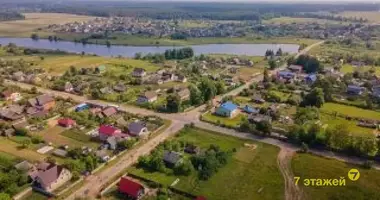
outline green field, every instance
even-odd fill
[[[95,67],[100,65],[104,65],[107,67],[107,71],[110,71],[114,73],[124,74],[129,73],[136,67],[144,68],[147,72],[155,71],[159,69],[159,67],[155,65],[145,61],[131,59],[121,58],[111,58],[96,56],[86,56],[68,55],[63,56],[45,56],[42,61],[39,56],[25,56],[21,57],[25,60],[33,62],[35,66],[41,67],[45,69],[50,73],[56,74],[60,74],[66,71],[72,66],[79,68],[84,68]],[[11,57],[3,57],[6,59],[18,59],[19,57],[9,56]]]
[[[380,74],[380,68],[378,67],[364,66],[360,67],[356,67],[349,64],[344,64],[346,65],[343,65],[340,71],[344,73],[353,73],[354,71],[365,72],[371,70],[372,67],[375,71],[375,74],[379,76]]]
[[[352,106],[348,106],[340,104],[332,103],[325,103],[321,109],[322,112],[326,112],[331,113],[335,112],[352,117],[364,118],[376,120],[380,120],[380,112],[373,111],[371,110],[367,110],[359,108]]]
[[[242,120],[245,116],[243,114],[239,114],[239,115],[233,118],[222,117],[214,114],[210,112],[208,113],[203,115],[202,118],[203,120],[214,123],[219,123],[228,126],[234,127],[238,127],[240,124]]]
[[[42,155],[31,149],[25,149],[21,148],[20,149],[21,145],[8,139],[2,138],[0,140],[1,151],[5,153],[5,154],[9,154],[15,157],[23,159],[34,162],[38,161],[42,161],[44,160],[46,156],[44,155]]]
[[[346,22],[342,22],[331,20],[324,19],[310,18],[305,18],[287,17],[280,17],[278,18],[273,18],[268,20],[264,20],[263,23],[266,24],[296,24],[294,23],[301,24],[311,23],[326,24],[349,24]]]
[[[24,13],[26,20],[20,20],[8,21],[0,22],[0,36],[5,37],[30,37],[32,33],[37,31],[37,29],[46,27],[51,24],[64,24],[77,21],[77,23],[90,20],[95,18],[90,16],[77,15],[58,13]],[[51,34],[54,35],[54,33],[49,33],[38,31],[38,34],[42,36],[47,36]]]
[[[292,161],[292,168],[295,175],[301,177],[301,179],[298,183],[302,185],[302,180],[306,178],[317,178],[340,179],[340,177],[345,177],[346,182],[346,186],[338,187],[331,186],[329,187],[307,187],[301,186],[308,200],[316,199],[314,200],[354,200],[376,200],[380,199],[379,191],[380,189],[380,171],[363,169],[358,166],[349,164],[335,160],[323,158],[307,154],[297,154]],[[347,173],[351,168],[355,168],[359,170],[360,174],[360,179],[354,182],[348,179]]]
[[[209,199],[217,200],[222,199],[237,199],[241,200],[262,199],[284,199],[283,189],[284,191],[283,179],[278,169],[276,160],[279,148],[261,143],[257,143],[206,131],[198,129],[190,129],[184,134],[180,134],[175,140],[191,142],[202,148],[207,148],[212,144],[220,146],[221,149],[228,150],[235,148],[237,150],[230,159],[227,165],[223,167],[207,181],[200,181],[196,178],[197,174],[193,174],[187,177],[180,177],[170,176],[160,173],[152,173],[132,167],[128,172],[154,181],[159,182],[167,186],[171,184],[175,180],[179,177],[180,181],[173,187],[197,195],[202,195]],[[244,146],[245,142],[246,143],[256,145],[256,149]]]
[[[348,17],[352,17],[361,18],[369,20],[370,23],[376,23],[380,22],[380,12],[370,11],[362,12],[364,11],[346,11],[338,14],[339,16]]]
[[[86,144],[92,144],[90,145],[95,146],[99,144],[93,141],[91,136],[84,134],[88,131],[82,131],[70,129],[61,133],[61,135],[62,135],[69,138],[82,142]]]
[[[352,134],[357,135],[364,135],[373,134],[377,131],[374,129],[373,129],[357,126],[357,121],[353,121],[347,120],[344,118],[331,116],[331,115],[321,113],[320,117],[322,123],[328,125],[324,128],[333,127],[343,124],[347,127]]]

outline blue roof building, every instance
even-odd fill
[[[78,112],[89,109],[89,105],[85,103],[84,103],[77,105],[75,109],[76,112]]]
[[[347,93],[353,95],[361,95],[364,91],[365,89],[362,87],[354,85],[348,85],[347,89]]]
[[[317,79],[317,75],[315,74],[308,74],[305,78],[305,82],[308,84],[313,84]]]
[[[295,78],[296,74],[292,72],[288,71],[281,71],[279,72],[278,73],[278,77],[285,79],[291,79]]]
[[[230,101],[229,101],[222,104],[216,109],[215,113],[218,115],[225,117],[234,117],[237,113],[238,109],[238,106]]]
[[[259,113],[259,109],[254,108],[247,105],[246,105],[243,107],[243,111],[249,114],[258,114]]]

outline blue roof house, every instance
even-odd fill
[[[233,103],[229,101],[222,104],[216,109],[215,114],[219,115],[220,116],[227,117],[231,117],[229,118],[236,116],[236,115],[238,112],[238,106]]]
[[[296,75],[294,72],[286,71],[279,71],[281,72],[277,72],[279,73],[277,74],[279,78],[285,79],[287,80],[294,79]]]
[[[247,105],[245,105],[242,109],[243,111],[249,114],[258,114],[260,110],[249,106]]]
[[[364,91],[365,89],[362,87],[361,87],[354,85],[348,85],[347,89],[347,93],[353,95],[361,95]]]
[[[315,74],[308,74],[305,78],[305,82],[308,84],[313,84],[317,79],[317,75]]]
[[[78,112],[89,109],[89,105],[85,103],[84,103],[77,105],[75,109],[76,112]]]

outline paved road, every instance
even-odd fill
[[[171,126],[159,135],[137,148],[123,155],[117,163],[96,175],[88,177],[85,181],[85,183],[80,189],[76,191],[67,198],[69,200],[73,200],[77,197],[82,196],[87,196],[95,198],[99,191],[106,185],[103,185],[114,178],[126,168],[136,162],[139,156],[147,154],[152,150],[160,143],[181,129],[184,125],[192,122],[198,127],[219,132],[224,134],[246,139],[258,141],[277,146],[288,152],[295,152],[299,148],[273,138],[263,138],[247,133],[243,133],[209,124],[199,121],[199,116],[204,109],[205,105],[200,106],[186,113],[176,114],[170,114],[156,113],[150,110],[131,106],[119,105],[121,110],[132,113],[144,115],[155,115],[167,120],[171,120],[172,122]],[[109,103],[104,101],[87,99],[87,97],[75,95],[43,88],[36,87],[39,92],[50,94],[56,96],[67,98],[71,98],[76,101],[81,102],[91,102],[101,104],[109,104],[116,105],[113,103]],[[253,83],[262,80],[262,75],[257,75],[242,86],[224,95],[215,98],[219,100],[228,95],[236,95]],[[360,160],[356,161],[342,156],[332,155],[331,152],[320,151],[318,152],[312,152],[320,155],[333,158],[337,158],[340,160],[356,163],[360,162]],[[6,80],[4,84],[15,85],[25,89],[30,89],[35,86],[27,84]],[[323,43],[322,41],[308,47],[295,56],[297,57],[307,52],[312,48]],[[286,66],[284,65],[276,70],[283,70]]]

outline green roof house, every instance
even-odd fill
[[[106,70],[106,66],[105,65],[101,65],[95,68],[96,73],[99,73],[100,74],[105,72]]]

